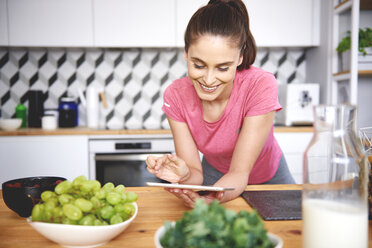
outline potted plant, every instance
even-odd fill
[[[372,29],[368,27],[364,29],[359,29],[359,37],[358,52],[359,50],[358,59],[358,70],[372,70]],[[350,36],[351,32],[347,30],[347,36],[343,38],[338,45],[336,50],[341,57],[341,69],[344,70],[350,68],[350,53],[349,51],[351,47],[351,40]]]

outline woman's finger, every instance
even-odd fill
[[[155,166],[155,159],[154,157],[150,155],[150,156],[147,157],[145,162],[147,166],[147,167],[152,168]]]

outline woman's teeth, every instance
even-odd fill
[[[215,91],[213,90],[217,89],[218,86],[208,87],[202,84],[200,84],[202,88],[206,90],[207,91]]]

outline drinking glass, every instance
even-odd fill
[[[314,132],[313,137],[304,154],[303,172],[304,182],[302,196],[303,242],[303,248],[317,248],[328,247],[347,248],[354,247],[367,248],[368,242],[368,193],[367,189],[368,179],[368,161],[365,155],[364,150],[355,132],[356,107],[348,105],[340,105],[334,106],[320,105],[314,107]]]

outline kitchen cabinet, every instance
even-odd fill
[[[303,155],[313,136],[313,132],[297,132],[285,133],[279,132],[281,133],[273,133],[280,146],[287,162],[290,171],[294,179],[297,184],[303,184]]]
[[[201,7],[207,4],[209,0],[177,0],[176,13],[176,46],[180,47],[184,47],[184,34],[188,23],[194,13]]]
[[[263,0],[244,0],[250,17],[250,25],[252,33],[256,40],[257,47],[299,47],[318,46],[320,41],[320,34],[319,30],[320,24],[320,0]]]
[[[93,0],[94,20],[94,36],[95,46],[102,47],[164,47],[169,46],[173,47],[175,44],[175,0],[159,0],[155,1],[151,0]]]
[[[0,0],[0,46],[8,46],[8,24],[7,7],[7,0]]]
[[[315,46],[319,45],[320,5],[318,0],[263,0],[244,0],[247,8],[250,19],[250,27],[256,41],[257,47],[290,47],[288,46],[300,47]],[[189,20],[194,12],[199,8],[209,2],[206,0],[177,0],[176,18],[177,17],[176,45],[180,47],[184,46],[183,36]]]
[[[84,135],[75,135],[71,136],[18,136],[0,137],[0,185],[7,180],[23,177],[38,176],[61,176],[71,180],[80,175],[89,176],[88,169],[88,138]]]
[[[9,42],[9,46],[41,46],[50,47],[61,46],[65,47],[78,46],[93,46],[92,0],[81,0],[77,1],[73,0],[8,0]]]

